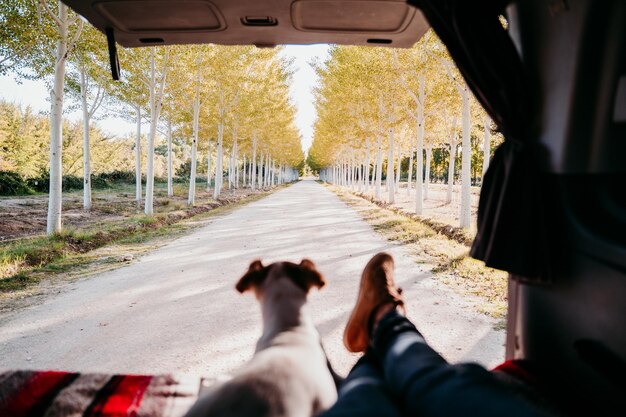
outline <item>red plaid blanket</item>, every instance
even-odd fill
[[[8,371],[0,374],[0,417],[35,417],[39,416],[54,417],[180,417],[189,409],[198,396],[202,381],[198,378],[183,378],[170,376],[85,374],[54,371]]]

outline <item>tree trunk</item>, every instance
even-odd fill
[[[198,71],[196,77],[195,96],[193,106],[192,144],[190,170],[190,179],[188,197],[188,206],[193,206],[195,203],[196,177],[197,165],[197,147],[199,131],[200,98],[200,71]]]
[[[376,174],[375,196],[377,200],[381,200],[382,196],[381,193],[382,171],[382,138],[379,134],[377,142],[377,151]]]
[[[489,166],[490,161],[491,133],[490,124],[491,126],[491,120],[489,116],[485,114],[484,125],[484,129],[483,152],[483,163],[482,176],[483,178]]]
[[[136,194],[135,198],[138,204],[140,204],[142,200],[142,184],[141,161],[141,105],[135,106],[137,118],[136,125],[135,150],[135,162],[136,190]]]
[[[471,224],[471,155],[470,122],[470,112],[469,91],[466,84],[463,89],[462,102],[462,173],[461,196],[460,228],[470,229]]]
[[[235,149],[233,157],[233,160],[235,172],[235,188],[238,189],[239,187],[239,180],[240,166],[238,162],[238,145],[236,141],[235,144]]]
[[[83,173],[84,177],[83,192],[83,204],[84,210],[88,211],[91,210],[92,203],[91,184],[90,151],[90,134],[89,130],[90,126],[90,114],[87,101],[87,81],[84,67],[82,65],[80,69],[81,87],[81,97],[83,117]]]
[[[233,185],[233,161],[234,149],[235,148],[231,147],[231,153],[228,159],[227,176],[228,188],[229,192],[232,189]]]
[[[423,173],[424,169],[423,158],[424,130],[424,125],[425,121],[424,114],[424,78],[422,74],[419,77],[420,86],[419,84],[419,96],[420,104],[417,109],[418,111],[417,116],[418,124],[417,128],[416,149],[416,196],[415,211],[417,215],[423,215]]]
[[[218,124],[218,137],[216,153],[216,169],[213,199],[219,199],[223,183],[223,129],[224,127],[221,121]]]
[[[365,173],[364,177],[365,183],[364,182],[365,187],[364,192],[367,193],[369,192],[370,184],[370,145],[369,138],[367,138],[366,141],[365,165]]]
[[[150,128],[148,140],[147,171],[147,179],[146,190],[145,207],[144,211],[146,215],[153,215],[154,180],[154,155],[157,127],[162,104],[161,102],[166,81],[167,61],[167,51],[164,60],[164,64],[161,76],[159,92],[155,92],[156,86],[155,53],[155,49],[152,49],[150,64],[151,65],[150,100],[151,115]]]
[[[407,196],[410,196],[410,192],[412,188],[413,165],[413,157],[415,153],[415,149],[411,145],[410,147],[409,164],[408,168],[407,185]]]
[[[397,153],[396,179],[395,184],[397,184],[397,189],[399,190],[400,189],[401,175],[401,169],[402,151],[400,143],[398,143]]]
[[[450,146],[449,167],[448,170],[448,181],[446,199],[446,203],[450,204],[452,200],[452,196],[454,181],[454,177],[456,154],[456,133],[452,133],[449,144]]]
[[[264,173],[263,168],[264,159],[263,155],[261,155],[259,161],[258,173],[258,177],[259,189],[263,189],[264,188],[263,175]]]
[[[167,125],[167,193],[168,197],[173,197],[174,193],[173,192],[173,166],[172,143],[172,133],[171,120],[168,120]]]
[[[246,156],[244,153],[243,157],[242,174],[242,180],[243,184],[242,185],[245,189],[246,185]]]
[[[426,148],[426,164],[424,172],[425,173],[424,184],[424,194],[423,192],[424,199],[428,199],[428,192],[429,188],[428,188],[430,181],[430,171],[432,155],[432,144],[428,144]]]
[[[211,159],[211,141],[209,138],[208,142],[207,157],[207,182],[206,191],[210,193],[211,186],[212,172]]]
[[[388,190],[388,204],[395,204],[395,196],[394,173],[394,145],[395,147],[394,138],[394,130],[390,128],[389,133],[389,145],[388,154],[387,179],[386,183]]]
[[[251,161],[250,183],[252,192],[253,191],[255,191],[256,173],[256,154],[257,142],[256,135],[253,135],[253,145]]]
[[[47,219],[47,234],[50,235],[60,233],[62,229],[61,215],[62,207],[62,119],[64,92],[66,55],[68,44],[68,7],[59,1],[58,6],[58,16],[62,23],[59,27],[59,36],[56,47],[56,61],[53,87],[51,91],[50,136],[50,152],[49,195]]]

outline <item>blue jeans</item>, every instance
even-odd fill
[[[409,320],[395,311],[391,311],[382,318],[373,337],[372,346],[353,368],[340,387],[338,400],[332,408],[321,415],[325,417],[367,416],[392,416],[447,417],[466,416],[477,417],[488,416],[501,417],[542,416],[546,415],[517,396],[493,377],[485,368],[475,364],[463,364],[451,365],[431,348]]]

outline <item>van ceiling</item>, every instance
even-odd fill
[[[101,31],[112,28],[117,42],[124,47],[135,47],[151,45],[212,43],[229,45],[252,44],[259,46],[271,46],[279,44],[304,44],[325,43],[363,45],[378,45],[398,47],[410,47],[417,42],[429,26],[420,11],[406,4],[403,0],[195,0],[62,0]]]

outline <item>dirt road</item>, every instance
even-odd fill
[[[382,250],[391,252],[396,260],[397,277],[407,296],[409,315],[435,348],[449,360],[476,361],[490,366],[503,360],[504,332],[493,330],[494,320],[473,311],[469,303],[430,276],[427,265],[417,265],[401,248],[381,238],[358,215],[322,186],[312,181],[303,181],[221,217],[122,268],[71,283],[39,305],[30,307],[3,318],[0,330],[0,369],[15,368],[56,369],[102,372],[144,373],[169,372],[214,376],[234,370],[250,357],[261,330],[260,311],[253,295],[239,295],[233,286],[252,259],[262,258],[264,263],[279,260],[299,261],[304,257],[311,258],[326,277],[329,285],[311,294],[308,307],[321,333],[331,361],[344,375],[358,357],[346,352],[341,343],[343,328],[355,300],[361,270],[372,255]]]

